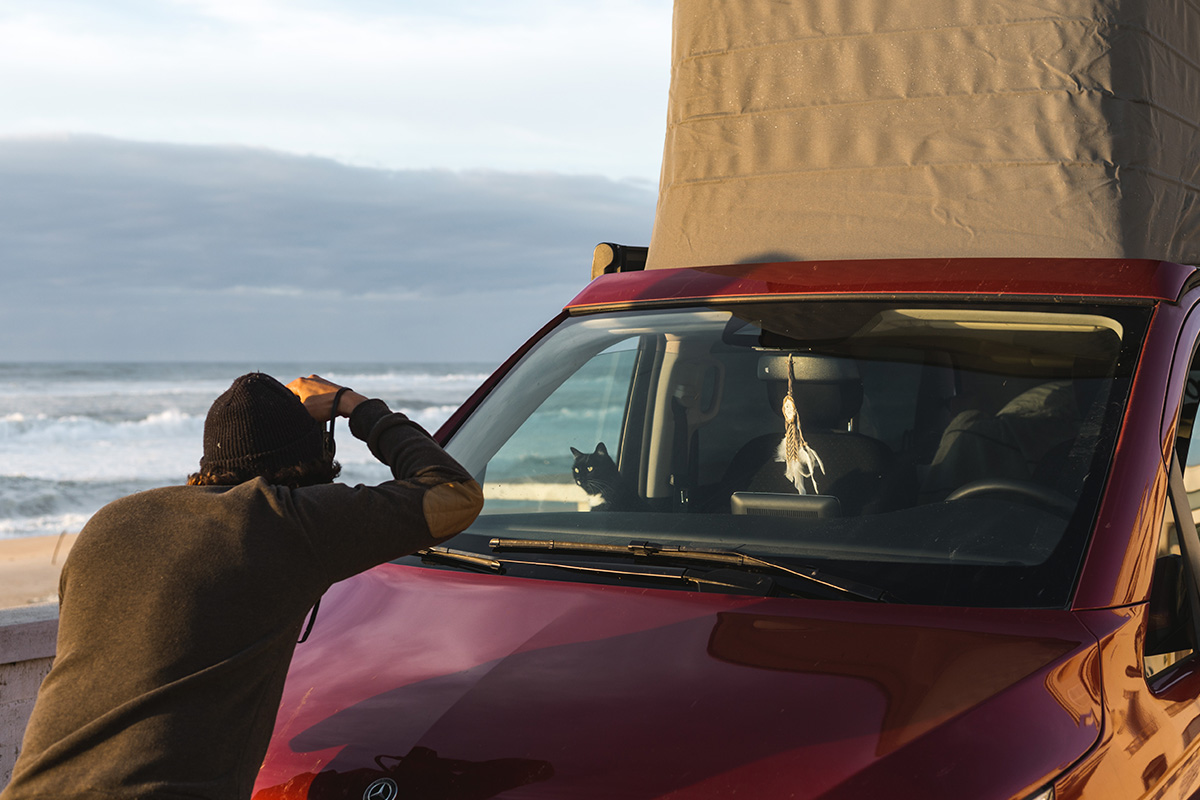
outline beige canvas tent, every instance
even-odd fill
[[[1143,257],[1200,263],[1200,0],[676,0],[668,122],[658,206],[647,268],[764,261],[893,257]]]

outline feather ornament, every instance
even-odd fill
[[[779,446],[776,460],[785,463],[785,475],[797,488],[799,494],[808,494],[803,480],[807,479],[811,482],[813,494],[819,493],[815,476],[817,469],[823,475],[825,471],[820,457],[804,438],[799,422],[799,417],[794,398],[794,370],[792,356],[788,358],[788,388],[782,406],[785,428],[784,437]]]

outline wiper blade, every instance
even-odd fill
[[[716,587],[723,590],[753,591],[756,587],[743,581],[718,580],[711,578],[671,572],[657,572],[635,571],[531,561],[511,561],[444,547],[421,549],[415,553],[424,561],[481,570],[497,574],[505,574],[505,565],[538,566],[585,573],[634,578],[641,580],[657,580],[687,583],[698,587]]]
[[[416,551],[415,555],[420,556],[423,560],[435,563],[473,568],[493,573],[502,574],[504,570],[502,561],[493,557],[442,547],[434,547]]]
[[[698,587],[716,587],[729,593],[763,593],[770,588],[770,580],[759,586],[734,581],[720,580],[688,574],[684,572],[657,572],[637,571],[585,566],[574,564],[561,564],[537,561],[514,561],[508,563],[542,567],[592,574],[631,578],[638,580],[656,580],[686,583]]]
[[[794,576],[806,581],[840,593],[875,602],[893,602],[894,598],[885,591],[862,583],[830,575],[810,566],[795,567],[732,550],[695,548],[676,545],[663,545],[646,541],[634,541],[625,546],[583,542],[529,539],[493,538],[488,543],[493,551],[553,552],[557,551],[581,554],[606,555],[674,561],[709,562],[738,567],[770,570]]]

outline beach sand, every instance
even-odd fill
[[[57,535],[8,539],[0,539],[0,608],[57,602],[58,580],[62,565],[77,536],[74,532],[61,536]]]

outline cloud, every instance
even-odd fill
[[[423,349],[436,358],[501,359],[587,282],[593,245],[602,240],[647,243],[656,195],[648,185],[587,176],[439,170],[389,171],[350,167],[326,159],[304,158],[248,148],[144,144],[89,137],[0,140],[0,264],[6,291],[0,294],[0,333],[6,343],[6,359],[197,359],[242,356],[293,358],[320,350],[335,359],[352,339],[360,350],[354,357],[387,358],[400,342],[424,340]],[[322,330],[297,338],[296,332],[318,321]]]
[[[317,154],[365,166],[529,169],[655,178],[661,158],[667,93],[671,3],[667,0],[621,0],[491,3],[285,2],[281,0],[192,0],[91,3],[68,0],[44,0],[17,10],[0,7],[0,134],[82,130],[128,139],[209,144],[236,142],[300,154]]]

